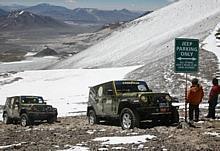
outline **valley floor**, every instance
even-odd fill
[[[220,120],[213,120],[203,119],[195,124],[197,128],[189,127],[182,127],[183,123],[179,125],[173,126],[153,125],[149,123],[142,124],[141,128],[136,128],[132,130],[122,130],[121,127],[116,124],[111,125],[107,123],[91,126],[89,125],[85,116],[77,116],[75,117],[66,117],[58,118],[58,122],[54,123],[55,124],[40,123],[33,126],[26,127],[22,127],[19,125],[12,125],[14,124],[6,125],[0,122],[0,150],[51,150],[85,151],[90,150],[163,150],[161,151],[174,150],[206,150],[217,151],[220,147]]]

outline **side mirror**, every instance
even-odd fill
[[[107,95],[113,95],[113,90],[112,89],[108,89],[107,91]]]
[[[172,102],[178,103],[179,101],[180,100],[176,97],[172,97]]]

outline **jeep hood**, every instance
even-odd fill
[[[128,93],[118,93],[118,96],[127,97],[137,97],[143,95],[148,95],[157,96],[161,96],[170,95],[168,93],[164,93],[154,92],[131,92],[133,93],[130,92]]]
[[[44,107],[52,107],[52,105],[40,104],[23,104],[20,106],[29,107],[35,106]]]

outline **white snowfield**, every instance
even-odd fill
[[[119,30],[115,32],[104,40],[99,43],[76,55],[60,63],[52,68],[81,68],[85,67],[108,66],[123,66],[125,65],[149,63],[172,54],[174,53],[174,39],[178,37],[197,38],[202,40],[209,34],[208,31],[212,30],[220,20],[220,0],[181,0],[168,6],[158,10],[150,14],[126,24],[124,28]]]
[[[31,55],[35,54],[33,53],[28,53],[27,56],[28,58],[26,60],[10,62],[0,62],[0,73],[14,71],[18,72],[22,71],[31,70],[37,70],[45,68],[52,64],[56,63],[58,60],[58,58],[56,57],[50,56],[42,57],[32,57]]]
[[[113,80],[118,80],[123,79],[126,74],[141,66],[133,66],[129,67],[117,68],[95,69],[73,69],[51,70],[27,71],[14,74],[7,78],[0,78],[0,105],[4,105],[6,97],[13,96],[25,95],[42,96],[47,100],[47,103],[52,105],[58,108],[58,116],[69,116],[74,115],[85,114],[87,107],[88,96],[89,90],[89,86],[93,86],[101,83]],[[10,83],[15,79],[20,79],[20,80]],[[0,120],[2,120],[2,114],[0,114]],[[2,84],[3,83],[7,83],[9,84]]]
[[[214,29],[210,35],[202,42],[203,46],[202,48],[206,50],[211,51],[215,53],[219,61],[220,59],[220,39],[217,39],[215,35],[218,33],[220,33],[220,22]]]

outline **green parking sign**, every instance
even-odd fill
[[[176,38],[175,41],[175,72],[183,73],[198,72],[199,54],[199,40],[197,39],[192,39],[180,38]]]

